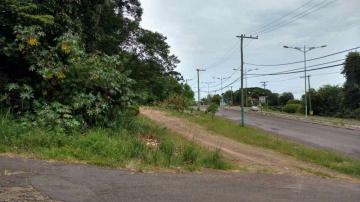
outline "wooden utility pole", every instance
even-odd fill
[[[231,107],[233,104],[233,86],[230,86],[231,90]]]
[[[308,75],[308,81],[309,89],[308,90],[309,94],[308,98],[309,96],[309,105],[310,111],[309,111],[311,116],[312,115],[313,115],[312,107],[311,96],[311,88],[310,79],[311,75]]]
[[[200,110],[200,71],[206,71],[203,69],[196,69],[197,73],[198,87],[198,110]]]
[[[251,36],[247,36],[244,34],[241,35],[236,37],[240,39],[241,45],[240,43],[241,59],[241,126],[245,127],[244,112],[244,64],[243,55],[244,57],[243,50],[243,43],[244,39],[258,39],[258,36],[254,37],[250,35]]]

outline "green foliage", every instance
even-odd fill
[[[179,112],[183,112],[188,106],[185,97],[181,95],[173,95],[168,98],[168,99],[164,101],[163,106],[164,104],[167,108],[175,110]]]
[[[255,128],[247,127],[242,127],[236,123],[220,117],[215,117],[213,121],[209,116],[203,114],[174,114],[176,115],[198,124],[210,131],[212,131],[216,134],[221,135],[239,142],[247,144],[274,150],[283,154],[288,155],[305,162],[312,163],[343,173],[358,177],[360,176],[360,161],[349,158],[327,150],[304,146],[304,145],[295,143],[272,135]]]
[[[291,113],[301,113],[302,105],[300,104],[286,104],[283,109],[284,112]]]
[[[279,103],[281,106],[285,106],[289,100],[294,100],[294,95],[290,92],[284,92],[284,93],[280,95],[279,99]]]
[[[317,112],[322,115],[326,115],[333,116],[341,112],[342,108],[342,105],[344,97],[344,92],[342,87],[338,86],[333,86],[327,85],[322,87],[317,91],[316,96],[320,98],[320,103],[317,105],[313,106],[315,112]]]
[[[221,105],[220,104],[221,100],[221,96],[217,94],[211,97],[211,104]]]
[[[191,145],[188,145],[184,150],[182,154],[182,160],[185,164],[189,165],[193,164],[197,164],[198,158],[199,158],[200,150],[197,148]]]
[[[267,102],[269,106],[278,106],[280,105],[280,101],[279,94],[277,93],[273,93],[269,94],[267,98]]]
[[[131,113],[134,108],[127,109],[132,105],[165,100],[174,94],[185,95],[185,105],[189,105],[193,99],[194,95],[189,86],[180,84],[181,75],[174,70],[179,62],[177,58],[170,53],[170,47],[166,42],[166,36],[139,27],[142,11],[139,1],[73,1],[65,4],[60,1],[33,1],[5,0],[0,6],[0,17],[2,24],[0,31],[0,106],[11,109],[13,113],[21,116],[25,115],[32,125],[47,126],[52,123],[51,128],[57,128],[63,125],[62,130],[67,131],[71,128],[99,125],[108,127],[114,120],[127,115],[137,115],[136,109]],[[35,117],[49,112],[49,116]],[[65,115],[57,109],[66,109]]]
[[[76,129],[80,127],[83,123],[73,117],[72,112],[73,114],[72,108],[57,102],[53,102],[49,105],[45,104],[35,103],[34,114],[29,114],[23,118],[23,124],[29,127],[38,127],[54,131],[61,132],[71,131]]]
[[[346,78],[346,81],[344,85],[344,94],[345,92],[344,102],[345,106],[350,109],[355,109],[360,108],[360,54],[357,52],[353,52],[348,54],[346,60],[344,68],[342,73],[343,73]]]
[[[47,131],[35,126],[30,127],[21,124],[13,119],[10,113],[0,113],[0,152],[11,152],[29,155],[44,159],[52,159],[66,161],[81,161],[102,166],[119,167],[124,167],[141,170],[151,168],[179,168],[191,170],[198,170],[202,168],[229,169],[233,167],[220,156],[219,156],[205,150],[181,138],[167,130],[156,125],[147,119],[140,117],[136,118],[133,123],[144,130],[140,131],[134,130],[134,125],[128,130],[121,128],[112,129],[96,128],[82,132],[80,131],[73,131],[66,134],[55,130]],[[149,147],[143,140],[149,137],[160,144],[158,147]]]
[[[210,113],[212,117],[212,119],[213,119],[215,115],[219,108],[219,105],[215,104],[216,103],[211,103],[208,107],[207,106],[206,113]]]

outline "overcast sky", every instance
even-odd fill
[[[255,34],[258,29],[266,25],[271,30],[271,26],[282,27],[271,32],[259,35],[259,40],[245,40],[244,61],[249,63],[262,64],[277,64],[302,60],[303,56],[301,52],[291,49],[283,49],[283,45],[296,46],[316,46],[327,45],[327,48],[314,50],[308,53],[308,58],[313,58],[355,47],[360,46],[360,0],[254,0],[228,0],[224,1],[214,0],[140,0],[144,11],[142,26],[147,29],[159,32],[165,35],[173,53],[181,60],[177,70],[187,79],[194,79],[188,83],[196,90],[197,85],[195,68],[203,68],[208,70],[201,73],[201,82],[215,82],[210,90],[220,90],[220,82],[212,77],[225,77],[233,75],[233,77],[224,82],[224,87],[239,77],[239,72],[234,73],[233,69],[240,67],[240,42],[235,36],[242,34]],[[299,78],[304,73],[287,75],[248,78],[248,87],[261,87],[261,81],[269,81],[267,88],[275,92],[293,92],[297,98],[304,92],[304,80]],[[341,67],[310,72],[312,76],[311,83],[312,87],[317,88],[325,84],[342,85],[345,80],[340,73]],[[269,73],[292,69],[301,68],[304,64],[295,64],[295,65],[275,67],[258,67],[259,70],[250,73]],[[320,60],[309,62],[309,66],[344,58],[345,54],[342,54]],[[238,89],[241,83],[237,82],[232,85],[234,89]],[[207,84],[201,84],[202,91],[207,91]],[[309,12],[313,12],[295,21],[297,17]],[[298,8],[304,6],[289,16],[289,12]],[[246,64],[245,68],[252,69],[256,68]],[[337,62],[330,65],[341,63]]]

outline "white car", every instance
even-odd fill
[[[251,109],[253,111],[259,111],[259,108],[256,106],[252,106]]]

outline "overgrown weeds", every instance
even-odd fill
[[[160,127],[144,117],[139,117],[119,123],[112,128],[103,128],[99,127],[90,129],[83,132],[77,131],[66,133],[59,131],[52,131],[34,127],[30,128],[12,119],[10,113],[1,113],[0,118],[0,152],[9,152],[23,154],[28,154],[43,159],[52,159],[64,161],[86,162],[92,164],[111,167],[127,167],[133,169],[149,169],[160,168],[194,170],[198,170],[203,168],[222,169],[230,169],[234,166],[225,160],[219,153],[210,152],[184,139],[173,134],[169,130]],[[150,137],[158,142],[158,147],[151,147],[141,140],[146,137]]]

